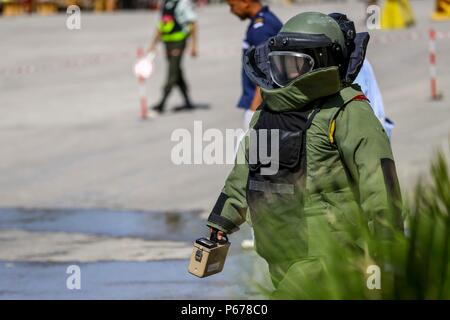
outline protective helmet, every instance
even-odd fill
[[[339,14],[326,15],[318,12],[308,12],[299,14],[288,20],[278,34],[270,39],[263,45],[249,50],[244,58],[244,68],[251,79],[258,85],[267,89],[285,86],[299,77],[316,69],[338,66],[341,79],[345,82],[352,81],[359,71],[360,65],[354,76],[353,71],[349,76],[348,69],[350,60],[355,50],[355,40],[357,35],[353,23],[347,19],[345,15]],[[364,60],[365,50],[368,40],[368,34],[365,33],[365,42],[363,54],[358,58]]]

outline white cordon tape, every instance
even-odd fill
[[[54,71],[60,71],[63,69],[73,69],[96,65],[106,64],[116,60],[135,57],[135,52],[131,51],[125,51],[116,53],[96,54],[84,55],[79,57],[68,59],[60,62],[37,66],[33,65],[22,65],[14,67],[0,68],[0,76],[4,77],[30,75],[38,73],[48,73]],[[410,31],[411,32],[399,33],[381,34],[381,32],[376,34],[371,34],[371,39],[369,44],[384,44],[402,41],[407,41],[428,40],[428,32],[424,32]],[[239,45],[231,45],[220,47],[206,47],[201,51],[202,57],[212,57],[239,56],[243,50]],[[450,31],[436,31],[436,40],[446,40],[450,39]]]
[[[123,52],[109,53],[105,53],[87,54],[69,58],[57,62],[53,62],[37,66],[33,65],[21,65],[14,67],[4,68],[0,69],[0,76],[15,76],[30,75],[38,73],[50,73],[54,71],[59,71],[69,69],[75,69],[104,64],[110,64],[115,61],[126,58],[130,58],[134,57],[134,53],[129,51],[121,51]]]
[[[377,33],[379,34],[371,34],[371,38],[369,43],[380,44],[378,43],[384,44],[397,42],[402,41],[407,41],[428,40],[429,36],[428,32],[409,31],[411,32],[383,34]],[[450,31],[436,31],[436,40],[446,40],[450,39]]]

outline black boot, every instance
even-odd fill
[[[161,104],[154,105],[156,106],[151,107],[151,110],[155,111],[160,114],[164,112],[164,105],[160,103]]]
[[[164,112],[165,103],[168,97],[169,94],[170,93],[166,90],[160,102],[156,105],[150,108],[153,110],[159,113],[160,114]]]

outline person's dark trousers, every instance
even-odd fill
[[[181,41],[173,42],[165,42],[166,50],[166,55],[168,62],[168,70],[166,83],[163,89],[163,96],[161,101],[157,107],[161,112],[164,108],[166,101],[172,90],[174,86],[178,86],[184,98],[187,107],[191,107],[191,102],[188,95],[188,88],[186,82],[184,78],[183,71],[181,66],[183,55],[186,45],[186,40]]]

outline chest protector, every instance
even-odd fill
[[[306,172],[307,168],[306,143],[307,132],[315,116],[319,111],[323,102],[320,98],[316,103],[309,108],[284,112],[275,112],[264,106],[257,122],[253,128],[254,132],[250,136],[250,147],[249,151],[256,155],[256,161],[249,161],[249,173],[246,190],[247,196],[247,202],[253,219],[258,217],[253,216],[263,210],[280,213],[284,210],[296,210],[304,207],[304,195],[306,187]],[[364,95],[356,95],[338,107],[330,120],[330,124],[328,132],[328,139],[331,144],[335,145],[334,136],[336,119],[340,111],[351,101],[369,101]],[[278,158],[270,150],[272,138],[278,139]],[[273,174],[268,174],[262,170],[274,165],[278,170]],[[269,156],[270,162],[262,161],[260,154]],[[278,134],[272,134],[274,129],[278,130]],[[261,148],[268,149],[261,152]]]
[[[294,206],[303,205],[303,196],[306,179],[306,135],[314,117],[320,108],[313,108],[283,112],[275,112],[264,106],[263,109],[250,137],[250,147],[249,151],[256,155],[256,161],[249,161],[249,175],[247,185],[247,201],[252,215],[262,209],[275,210],[279,212],[281,208],[288,208]],[[271,151],[272,139],[278,139],[278,157]],[[269,156],[270,162],[262,161],[260,154]],[[277,168],[274,174],[267,174],[268,167]],[[273,134],[275,129],[279,134]]]

